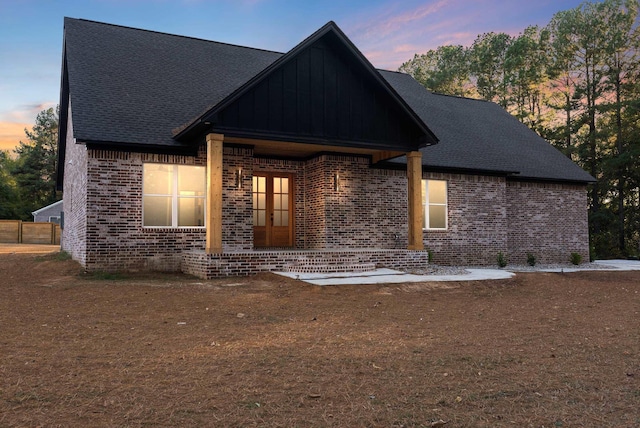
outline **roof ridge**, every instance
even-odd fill
[[[489,102],[493,102],[488,100],[477,98],[473,98],[465,96],[458,95],[448,94],[432,91],[425,87],[424,89],[433,95],[449,97],[474,101]],[[409,74],[405,72],[399,71],[380,69],[377,70],[380,71],[401,75],[404,75],[410,77],[415,80],[415,78]]]
[[[378,71],[382,71],[390,73],[405,75],[409,75],[407,73],[398,71],[396,70],[390,70],[377,68]]]
[[[115,24],[98,21],[82,18],[73,18],[64,16],[64,19],[84,22],[125,29],[162,35],[185,39],[188,39],[221,45],[246,49],[270,53],[285,54],[282,52],[266,49],[247,46],[231,43],[201,38],[200,37],[188,36],[153,30],[128,26],[119,24]]]
[[[439,96],[448,97],[467,100],[473,101],[477,101],[486,103],[490,103],[497,104],[492,101],[487,100],[485,99],[477,98],[473,98],[465,96],[449,94],[441,93],[433,91],[430,90],[425,88],[427,91],[434,95]]]

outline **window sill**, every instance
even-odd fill
[[[142,229],[143,231],[154,232],[162,231],[165,232],[182,232],[201,231],[205,231],[206,227],[193,226],[191,227],[182,227],[160,226],[143,226]]]

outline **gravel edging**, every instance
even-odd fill
[[[512,265],[502,268],[495,266],[454,266],[430,265],[426,268],[422,269],[413,269],[407,273],[419,275],[463,275],[469,273],[468,269],[493,269],[514,272],[537,272],[571,270],[569,271],[582,270],[618,270],[616,266],[590,262],[578,265],[568,264],[536,264],[535,266],[523,265]]]

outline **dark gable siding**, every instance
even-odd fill
[[[218,113],[214,128],[228,135],[259,134],[269,138],[313,142],[348,142],[352,146],[391,148],[402,150],[415,150],[424,134],[405,113],[401,111],[386,89],[359,63],[330,34],[321,38],[273,71],[263,80]]]

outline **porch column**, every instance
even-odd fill
[[[222,252],[222,193],[223,185],[222,181],[223,165],[223,145],[224,135],[212,133],[206,136],[207,148],[207,168],[206,229],[206,242],[205,251],[209,254]]]
[[[407,153],[408,202],[408,250],[423,250],[424,248],[422,229],[423,220],[422,219],[422,197],[421,192],[422,170],[422,153],[417,151]]]

